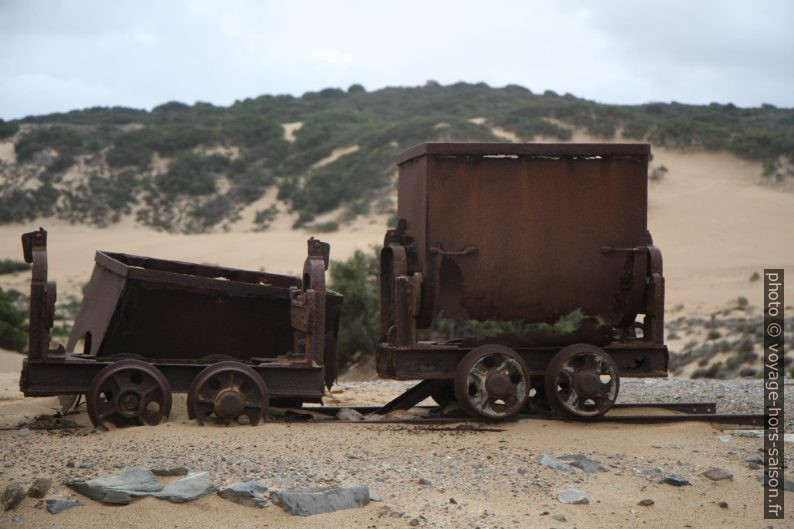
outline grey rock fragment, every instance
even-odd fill
[[[719,504],[720,507],[724,509],[727,509],[729,506],[727,502],[725,501],[720,501]]]
[[[97,501],[112,504],[127,504],[137,497],[149,495],[163,490],[163,484],[158,481],[150,470],[144,467],[131,467],[109,476],[86,481],[81,479],[65,481],[65,484],[77,492]]]
[[[253,507],[264,508],[269,502],[260,495],[267,490],[267,486],[260,482],[252,480],[246,482],[236,483],[222,489],[217,493],[220,497],[238,504]]]
[[[573,468],[568,464],[546,453],[543,453],[538,456],[538,460],[540,464],[553,469],[560,470],[568,472],[574,472]]]
[[[44,478],[36,478],[33,482],[28,489],[27,493],[29,497],[36,498],[42,498],[46,495],[50,488],[52,483],[50,479]]]
[[[11,518],[11,523],[16,524],[21,524],[23,520],[21,516],[18,514],[14,514]]]
[[[691,485],[688,479],[678,475],[674,474],[666,477],[661,480],[662,483],[670,484],[671,485],[680,487],[681,486]]]
[[[65,499],[47,499],[46,502],[46,507],[48,511],[52,514],[57,514],[63,511],[73,507],[81,505],[81,503],[77,501]]]
[[[733,480],[733,474],[723,469],[717,468],[713,468],[703,472],[703,475],[713,481],[728,480]]]
[[[557,498],[561,503],[570,504],[589,504],[589,500],[587,497],[585,492],[579,489],[574,488],[570,488],[563,491],[558,494]]]
[[[650,506],[655,504],[653,503],[655,503],[653,499],[643,499],[638,502],[638,505],[643,506]]]
[[[578,468],[589,474],[591,473],[606,472],[606,468],[602,466],[599,462],[591,459],[581,454],[572,454],[560,457],[561,460],[569,461],[570,466]]]
[[[161,491],[153,495],[159,498],[175,503],[181,503],[194,500],[202,497],[216,490],[215,486],[211,481],[208,472],[198,472],[190,474],[183,478],[169,483],[164,486]]]
[[[26,492],[21,484],[12,482],[6,488],[0,498],[0,502],[1,502],[5,511],[14,510],[26,496]]]
[[[17,432],[20,437],[28,437],[31,433],[30,429],[27,427],[21,427]]]
[[[338,420],[351,421],[360,421],[364,419],[363,415],[357,411],[351,408],[343,408],[337,413],[336,417]]]
[[[432,481],[428,479],[424,478],[420,478],[418,481],[419,485],[426,486],[432,486]]]
[[[285,511],[293,515],[306,516],[365,506],[370,502],[369,488],[365,485],[359,485],[348,488],[324,488],[282,491],[276,491],[271,494],[271,500]]]
[[[152,468],[151,470],[154,475],[159,476],[167,477],[178,476],[185,476],[188,474],[188,470],[186,467],[178,466],[179,467],[161,468]]]
[[[783,491],[789,491],[794,492],[794,481],[784,480],[783,483]],[[762,474],[757,477],[758,481],[765,485],[767,480],[766,475]]]
[[[748,463],[751,468],[758,468],[764,465],[764,456],[760,454],[752,454],[743,460]]]
[[[567,520],[566,516],[563,514],[555,514],[551,517],[556,521],[562,522],[566,522]]]

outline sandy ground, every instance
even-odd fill
[[[167,527],[171,528],[358,527],[479,527],[483,528],[560,527],[601,528],[630,527],[791,527],[785,523],[765,522],[761,516],[762,488],[744,458],[757,452],[761,440],[732,433],[726,442],[720,427],[701,423],[632,426],[529,420],[493,425],[467,431],[407,424],[269,423],[255,427],[199,426],[186,418],[183,396],[175,396],[172,417],[165,425],[91,433],[90,428],[69,432],[33,431],[25,438],[16,430],[0,429],[0,488],[13,480],[29,482],[35,477],[49,477],[55,482],[47,498],[77,498],[83,505],[54,516],[28,497],[16,511],[0,514],[1,527],[82,529],[86,528]],[[304,518],[289,516],[273,504],[262,510],[236,505],[211,495],[188,504],[172,504],[149,497],[121,507],[108,507],[76,494],[61,484],[64,479],[99,477],[132,465],[155,466],[187,465],[191,470],[208,470],[218,485],[246,479],[261,479],[272,489],[322,485],[347,486],[366,483],[380,500],[362,508]],[[15,388],[21,356],[0,352],[0,426],[11,426],[21,416],[31,417],[57,406],[54,398],[24,399]],[[539,454],[583,453],[605,465],[607,472],[595,474],[567,473],[539,465]],[[402,388],[392,382],[340,386],[331,399],[343,404],[379,402]],[[555,500],[558,493],[572,485],[587,492],[590,505],[565,505]],[[712,482],[700,474],[713,466],[732,472],[734,480]],[[659,483],[661,477],[674,473],[688,477],[694,485],[679,488]],[[88,425],[84,411],[69,418]],[[652,507],[637,506],[639,499],[654,499]],[[568,522],[553,521],[554,514],[564,514]],[[21,523],[11,523],[13,515],[21,516]],[[789,504],[794,494],[785,493]]]

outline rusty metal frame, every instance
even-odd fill
[[[328,266],[329,244],[312,238],[308,242],[308,256],[304,264],[304,276],[300,278],[106,252],[97,252],[95,274],[100,270],[119,278],[119,289],[110,293],[110,302],[99,309],[112,313],[100,319],[106,327],[113,325],[115,313],[126,308],[121,302],[126,281],[131,280],[144,284],[165,285],[175,293],[183,289],[192,289],[203,292],[231,292],[239,296],[266,295],[286,303],[288,320],[294,339],[294,350],[278,357],[252,357],[239,359],[257,372],[267,384],[272,398],[296,401],[319,402],[324,394],[324,386],[331,386],[336,376],[336,335],[340,317],[341,295],[325,289],[325,272]],[[113,350],[97,356],[101,336],[82,353],[60,347],[48,349],[55,302],[55,282],[47,282],[47,232],[42,229],[21,236],[25,261],[34,263],[31,281],[29,355],[23,362],[20,388],[26,396],[76,395],[87,392],[95,375],[103,368],[116,360]],[[201,351],[196,351],[194,358],[169,357],[168,350],[162,355],[144,359],[164,374],[174,392],[186,392],[194,378],[213,361],[201,359]],[[86,296],[95,295],[105,282],[99,278],[91,295],[91,282]],[[84,304],[88,310],[93,303],[88,298]],[[76,329],[83,312],[83,305],[75,325]],[[72,336],[70,345],[78,341]],[[174,329],[177,333],[190,331]],[[218,278],[229,280],[219,283]],[[266,321],[261,325],[274,324]]]
[[[645,211],[643,166],[647,166],[650,149],[648,144],[589,143],[585,144],[425,143],[401,153],[396,160],[400,170],[399,194],[401,217],[396,228],[387,231],[380,258],[381,334],[376,363],[379,377],[407,380],[452,379],[459,361],[472,349],[455,344],[416,342],[416,328],[429,326],[440,305],[442,262],[470,263],[469,259],[493,259],[464,239],[458,246],[448,248],[431,237],[431,178],[451,180],[474,171],[485,179],[489,173],[482,164],[497,170],[502,167],[517,171],[518,160],[539,160],[543,163],[559,163],[563,173],[569,163],[605,163],[610,186],[616,186],[622,172],[629,172],[632,182],[637,182],[637,191],[611,198],[634,197],[638,203],[616,203],[616,207],[632,208],[637,211],[631,217],[640,225],[631,231],[635,247],[601,246],[601,251],[611,270],[622,269],[622,275],[615,278],[614,309],[621,319],[614,327],[615,337],[610,341],[598,344],[616,361],[619,376],[666,377],[669,353],[664,343],[664,282],[661,251],[655,247],[638,211]],[[533,377],[543,375],[552,357],[564,346],[550,347],[546,344],[541,347],[514,347],[526,362]],[[434,197],[446,202],[445,211],[454,211],[452,202],[472,191],[456,190],[454,186],[445,188],[447,194]],[[508,263],[494,263],[494,266],[521,267],[521,259]],[[607,217],[616,233],[628,233],[617,228],[613,217]],[[439,164],[456,163],[448,171]],[[610,160],[620,160],[623,165],[610,165]],[[547,173],[556,171],[555,167],[545,165]],[[633,323],[637,316],[643,317],[642,323]],[[510,219],[510,211],[501,216]],[[403,207],[410,220],[403,217]],[[583,242],[582,236],[571,240]],[[575,246],[568,251],[575,256]],[[488,280],[477,275],[479,282]]]

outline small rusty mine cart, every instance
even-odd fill
[[[591,418],[607,412],[617,399],[620,377],[663,377],[667,375],[668,351],[663,342],[664,283],[661,254],[647,230],[647,170],[650,148],[648,144],[552,144],[424,143],[399,155],[398,226],[387,232],[380,260],[380,286],[382,337],[376,357],[380,377],[424,381],[405,397],[409,404],[430,395],[440,402],[453,398],[472,416],[496,419],[509,417],[524,409],[528,402],[565,414]],[[478,338],[440,342],[417,340],[417,328],[429,328],[440,313],[447,319],[510,323],[514,331]]]
[[[329,256],[329,245],[310,238],[302,278],[97,251],[95,267],[66,347],[49,347],[56,295],[55,283],[47,281],[47,233],[42,229],[22,236],[25,260],[33,265],[30,304],[29,354],[23,365],[20,387],[26,396],[61,396],[65,405],[73,404],[79,395],[85,395],[88,413],[94,425],[158,424],[170,414],[173,392],[187,392],[188,415],[202,423],[210,421],[256,424],[265,417],[269,403],[297,407],[303,402],[319,402],[336,377],[336,341],[343,296],[324,288]]]

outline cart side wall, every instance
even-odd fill
[[[289,299],[234,295],[219,289],[215,291],[196,289],[138,280],[129,280],[122,299],[111,321],[106,335],[98,354],[103,357],[119,353],[132,353],[146,357],[184,359],[198,359],[207,355],[222,354],[241,359],[278,356],[292,350],[292,333]]]
[[[424,155],[400,165],[399,216],[407,220],[408,233],[416,239],[424,280],[422,305],[425,325],[429,320],[426,310],[429,306],[461,319],[519,319],[552,322],[578,308],[593,316],[600,316],[613,325],[640,312],[644,285],[639,284],[619,308],[614,302],[628,261],[625,253],[602,254],[602,246],[629,247],[650,244],[647,228],[647,156],[560,157],[501,157]],[[453,252],[476,246],[476,254],[443,257],[429,253],[432,246]],[[635,270],[644,271],[644,256],[636,256]]]
[[[90,349],[86,350],[87,354],[96,355],[104,339],[106,331],[120,299],[126,282],[126,278],[99,265],[95,265],[91,277],[84,293],[84,297],[67,343],[66,350],[73,352],[84,352],[74,350],[80,341],[86,339],[86,332],[91,334],[91,340]]]

